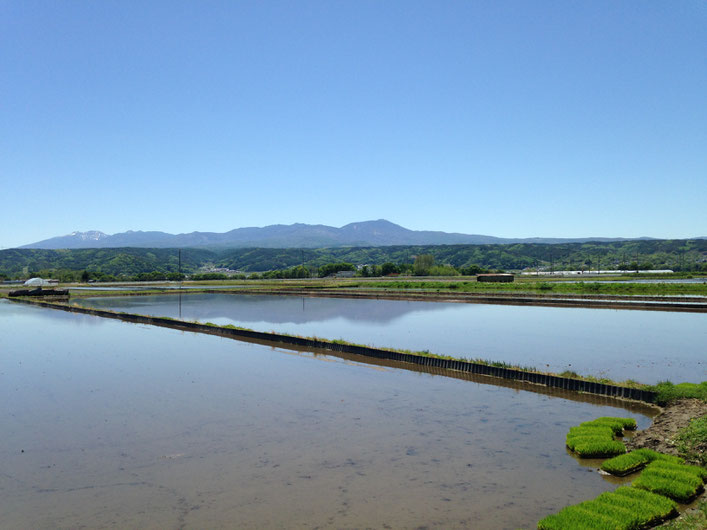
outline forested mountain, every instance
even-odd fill
[[[189,248],[185,249],[145,248],[50,250],[38,249],[10,249],[0,251],[0,275],[9,278],[24,278],[41,273],[58,275],[58,271],[88,271],[95,275],[110,275],[120,279],[151,272],[176,273],[179,269],[181,256],[181,272],[190,273],[220,267],[247,272],[259,272],[293,267],[303,264],[311,270],[331,263],[346,262],[356,265],[380,265],[384,263],[412,263],[419,254],[432,254],[438,264],[446,264],[459,268],[475,265],[492,269],[516,270],[537,266],[558,269],[596,269],[599,265],[602,269],[625,268],[634,263],[644,268],[669,268],[675,270],[701,270],[707,266],[707,240],[634,240],[619,242],[601,242],[554,244],[527,243],[504,245],[435,245],[302,249],[249,248],[214,250]]]
[[[56,237],[27,245],[21,248],[57,249],[138,247],[143,248],[254,248],[323,248],[347,246],[352,247],[403,245],[494,244],[529,243],[562,243],[596,241],[622,241],[622,238],[581,238],[569,239],[547,238],[512,239],[489,236],[431,231],[413,231],[385,220],[381,220],[351,223],[340,228],[323,225],[294,224],[290,225],[274,225],[262,227],[238,228],[225,233],[197,232],[176,235],[155,231],[132,231],[111,235],[105,234],[99,231],[77,232],[64,236]]]

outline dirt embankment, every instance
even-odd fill
[[[642,431],[637,432],[635,436],[626,442],[627,448],[631,450],[642,448],[647,448],[668,454],[677,455],[677,450],[672,441],[679,430],[687,426],[690,420],[707,414],[707,402],[696,399],[684,399],[676,402],[664,408],[662,412],[656,417],[650,427]]]

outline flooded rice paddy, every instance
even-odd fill
[[[704,314],[648,311],[405,301],[218,294],[197,294],[96,298],[80,300],[81,305],[127,312],[241,326],[259,330],[343,340],[367,345],[429,351],[441,354],[506,362],[558,373],[566,370],[620,381],[631,379],[650,384],[667,379],[677,382],[700,382],[707,379],[707,320]]]
[[[0,518],[3,528],[256,528],[333,527],[530,528],[542,516],[615,487],[588,467],[583,467],[565,451],[564,438],[569,426],[603,415],[635,416],[641,429],[650,424],[644,410],[601,405],[384,366],[375,366],[330,356],[267,347],[216,337],[127,323],[0,301],[0,462]]]

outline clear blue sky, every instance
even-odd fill
[[[429,229],[512,237],[648,236],[677,238],[707,235],[707,3],[701,0],[413,1],[62,1],[0,0],[0,247],[8,248],[79,230],[160,230],[168,232],[226,231],[237,227],[299,222],[340,226],[355,221],[384,218],[412,229]]]

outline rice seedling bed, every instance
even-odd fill
[[[602,463],[601,470],[616,476],[622,477],[636,472],[642,469],[651,462],[662,460],[678,463],[683,463],[683,460],[678,457],[674,457],[670,455],[665,455],[649,449],[639,449],[629,453],[617,456]]]
[[[614,437],[637,427],[633,419],[603,417],[569,429],[566,439],[567,447],[581,457],[599,457],[606,456],[613,451],[620,455],[603,462],[601,469],[614,475],[625,476],[646,467],[631,486],[620,487],[614,491],[601,494],[597,498],[564,508],[560,512],[548,516],[538,522],[538,530],[614,529],[637,530],[651,527],[677,514],[677,502],[688,503],[704,490],[703,484],[707,479],[707,470],[698,466],[685,465],[683,459],[648,449],[641,449],[625,454],[625,446]]]
[[[707,476],[707,472],[695,466],[688,466],[662,461],[656,461],[648,466],[633,483],[634,487],[659,494],[682,503],[689,503],[704,490],[703,484]]]
[[[570,428],[566,438],[566,444],[568,448],[582,458],[595,458],[610,457],[621,454],[626,453],[626,447],[622,442],[614,439],[615,436],[622,436],[624,429],[636,429],[635,419],[627,418],[602,417],[595,420],[583,423],[578,426]]]
[[[538,530],[606,529],[607,528],[628,530],[648,527],[677,514],[676,503],[659,495],[629,487],[620,487],[616,491],[604,493],[595,499],[565,508],[556,514],[550,515],[538,522]]]

